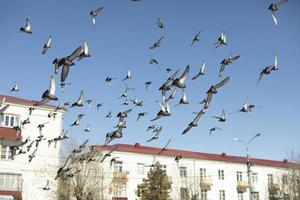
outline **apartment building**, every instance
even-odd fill
[[[136,200],[140,198],[137,195],[137,185],[141,183],[143,178],[147,178],[147,173],[152,165],[158,160],[166,172],[172,184],[171,199],[176,200],[186,200],[190,199],[188,193],[199,194],[199,199],[204,200],[250,200],[247,167],[247,159],[244,157],[231,156],[224,153],[220,154],[213,154],[187,151],[172,149],[168,149],[159,154],[160,149],[152,147],[142,146],[137,143],[133,145],[123,144],[119,144],[108,146],[94,146],[104,153],[114,149],[110,156],[102,164],[102,169],[106,169],[106,176],[109,176],[109,180],[104,183],[109,186],[105,191],[107,197],[103,199],[121,200]],[[250,158],[251,163],[252,195],[252,200],[265,200],[269,199],[269,195],[275,194],[279,189],[279,180],[287,171],[289,164],[287,160],[279,161]],[[176,156],[182,157],[178,162],[174,161]],[[112,160],[114,161],[112,168]]]
[[[49,145],[48,141],[59,137],[62,131],[62,117],[65,110],[58,110],[54,112],[55,107],[47,105],[37,107],[32,105],[37,102],[16,97],[0,95],[0,200],[20,199],[25,200],[56,199],[55,192],[57,183],[54,179],[57,170],[59,166],[60,158],[60,145],[59,141],[53,142]],[[44,188],[47,184],[49,180],[49,188]]]

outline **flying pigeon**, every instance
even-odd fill
[[[210,128],[209,133],[209,135],[212,135],[213,132],[217,130],[221,130],[221,128],[217,127],[212,127],[214,128]]]
[[[200,32],[202,31],[198,31],[195,35],[192,41],[191,46],[193,46],[195,42],[201,41],[200,40]]]
[[[28,18],[26,18],[26,22],[25,27],[21,27],[19,30],[22,32],[32,34],[31,28],[31,24]]]
[[[181,104],[189,104],[189,102],[185,93],[184,91],[182,97],[179,102],[179,103],[174,106],[177,106]]]
[[[55,80],[53,76],[53,74],[52,76],[51,74],[50,83],[49,89],[44,92],[42,96],[42,100],[41,101],[34,104],[34,106],[39,106],[47,103],[51,100],[54,100],[55,101],[59,99],[55,96],[55,91],[56,87]]]
[[[100,7],[94,10],[90,11],[90,14],[92,18],[92,24],[95,25],[96,21],[96,16],[102,11],[104,7]]]
[[[121,80],[124,81],[130,79],[131,79],[131,70],[128,68],[126,77],[123,79]]]
[[[179,77],[181,78],[177,78],[172,82],[172,86],[174,86],[182,89],[186,87],[185,82],[189,73],[189,68],[190,68],[188,64],[185,70],[181,76]]]
[[[78,114],[77,119],[71,124],[71,128],[73,126],[79,126],[79,125],[81,118],[85,115],[83,114]]]
[[[52,38],[53,37],[49,36],[46,43],[43,45],[43,49],[42,54],[44,54],[49,50],[47,49],[51,48],[51,44]]]
[[[19,87],[18,86],[16,82],[10,91],[11,92],[18,92],[19,91]]]
[[[158,18],[156,23],[158,27],[162,29],[163,28],[165,27],[164,22],[159,18]]]
[[[278,25],[278,23],[277,19],[275,15],[275,12],[278,11],[278,6],[283,3],[287,2],[289,0],[280,0],[276,3],[271,3],[269,7],[268,6],[268,10],[272,11],[271,12],[273,21],[276,26]]]
[[[160,111],[158,112],[156,117],[150,121],[154,121],[161,118],[162,117],[169,116],[171,115],[170,108],[170,107],[166,102],[164,106],[160,103],[157,101],[160,107]]]
[[[161,147],[161,149],[158,153],[158,155],[162,153],[162,152],[167,150],[167,148],[171,141],[171,140],[170,138],[162,149]]]
[[[158,61],[152,58],[151,59],[149,62],[149,64],[156,64],[157,66],[158,62]]]
[[[185,128],[181,134],[185,134],[192,128],[197,126],[198,124],[198,122],[202,115],[205,114],[204,110],[202,109],[201,111],[197,113],[196,117],[194,118],[192,122],[190,122],[186,128]]]
[[[80,95],[77,101],[72,104],[71,107],[76,107],[74,106],[81,107],[83,106],[84,99],[84,95],[83,90],[81,90]]]
[[[192,76],[192,80],[195,80],[202,75],[206,74],[204,72],[206,64],[206,63],[207,62],[203,61],[200,69],[198,73],[193,77]]]
[[[219,122],[225,122],[226,120],[225,114],[225,110],[223,108],[221,116],[211,116],[214,118],[218,119]]]
[[[221,46],[222,45],[227,45],[228,43],[227,44],[227,39],[225,33],[222,32],[220,37],[219,37],[217,42],[213,45],[215,45],[215,48],[217,48]]]
[[[222,60],[220,64],[221,64],[221,66],[219,72],[219,76],[220,78],[223,74],[225,69],[225,66],[230,64],[234,62],[232,61],[234,61],[240,58],[240,55],[236,55],[238,56],[229,56],[229,57]]]
[[[159,38],[150,48],[150,49],[154,49],[160,47],[160,44],[163,42],[164,38],[163,36]]]
[[[274,63],[266,67],[260,72],[258,81],[257,82],[257,83],[261,80],[264,75],[272,74],[270,73],[273,71],[277,71],[278,69],[277,64],[278,66],[278,56],[279,55],[275,54],[274,59]]]
[[[162,126],[161,125],[156,133],[151,139],[147,140],[147,142],[150,142],[151,141],[159,138],[159,135],[162,130]]]

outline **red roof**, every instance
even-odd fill
[[[0,139],[6,139],[13,140],[17,140],[22,138],[21,133],[21,131],[16,129],[17,128],[10,128],[4,127],[0,127]]]
[[[167,149],[166,151],[162,151],[160,155],[171,156],[176,157],[174,156],[180,155],[184,158],[192,158],[204,160],[209,160],[226,162],[247,164],[247,158],[243,157],[227,155],[224,153],[220,154],[216,154],[204,153],[188,151],[172,149]],[[136,153],[147,154],[158,154],[161,150],[160,148],[141,146],[137,143],[134,145],[123,144],[107,145],[96,145],[95,148],[97,149],[110,150],[115,149],[115,151],[120,151]],[[291,163],[286,160],[282,161],[269,160],[263,159],[251,158],[251,163],[257,165],[261,165],[275,167],[289,167]]]
[[[6,99],[5,101],[9,103],[19,104],[33,106],[33,104],[37,103],[39,101],[33,100],[29,100],[17,97],[2,95],[0,95],[0,102],[3,98],[7,98]],[[44,105],[42,106],[50,107],[54,108],[56,106],[52,106],[47,104],[48,105]]]
[[[16,199],[19,198],[19,200],[22,196],[22,193],[19,191],[12,191],[0,190],[0,195],[9,196],[13,196],[15,200]]]

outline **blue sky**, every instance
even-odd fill
[[[133,78],[127,81],[128,86],[136,89],[128,93],[131,98],[145,99],[144,106],[136,108],[127,119],[127,127],[124,131],[124,137],[111,143],[136,143],[160,147],[171,137],[172,141],[170,148],[216,153],[224,152],[235,155],[245,155],[245,146],[232,140],[238,138],[246,141],[258,132],[263,135],[251,144],[250,151],[252,156],[280,160],[287,157],[287,152],[294,150],[300,152],[300,119],[299,114],[300,90],[299,77],[300,71],[299,18],[300,1],[292,0],[280,6],[277,14],[279,26],[273,26],[271,15],[267,9],[271,1],[256,0],[251,2],[234,0],[226,1],[218,1],[142,0],[138,2],[127,0],[80,1],[76,0],[62,1],[55,0],[43,1],[25,1],[0,1],[1,46],[0,51],[1,59],[0,90],[2,94],[11,95],[29,99],[40,99],[43,91],[48,88],[50,75],[54,73],[53,58],[67,56],[85,40],[89,46],[91,57],[78,62],[71,68],[67,81],[73,83],[62,93],[57,87],[57,96],[62,100],[74,102],[78,98],[80,90],[84,90],[86,99],[93,99],[93,108],[72,108],[66,113],[64,127],[79,141],[89,138],[92,144],[104,144],[106,132],[112,130],[117,121],[116,115],[118,111],[122,111],[127,108],[119,105],[124,101],[118,99],[125,87],[121,79],[125,77],[128,67],[131,68]],[[189,105],[175,107],[181,96],[179,90],[171,106],[172,116],[158,120],[155,124],[164,126],[160,139],[150,143],[144,142],[153,136],[145,131],[148,125],[154,124],[149,120],[154,118],[159,109],[155,100],[160,100],[159,88],[166,78],[165,68],[180,69],[180,74],[188,63],[191,68],[185,91],[190,101]],[[231,53],[242,55],[235,63],[226,68],[225,74],[231,77],[230,83],[219,90],[218,94],[214,96],[211,106],[197,126],[184,136],[180,134],[194,116],[192,112],[200,111],[201,106],[197,103],[203,99],[208,88],[219,81],[218,73],[220,61]],[[260,83],[256,84],[260,70],[273,63],[274,53],[278,53],[278,70],[263,78]],[[242,113],[228,114],[240,108],[246,99],[261,108],[255,108],[250,116]],[[222,31],[226,33],[229,45],[216,49],[213,46]],[[194,81],[190,78],[197,72],[203,60],[207,62],[206,75]],[[17,30],[25,24],[26,16],[31,20],[33,35],[21,33]],[[103,12],[97,16],[96,25],[92,26],[89,12],[100,6],[104,7]],[[210,116],[220,114],[223,108],[227,114],[227,121],[222,125]],[[47,54],[42,55],[42,46],[50,34],[53,38],[52,45]],[[79,127],[71,128],[70,125],[79,113],[86,113]],[[162,35],[165,39],[159,48],[151,50],[149,48]],[[195,33],[201,30],[200,41],[192,47],[190,45]],[[111,88],[107,87],[104,81],[106,76],[116,77]],[[16,80],[21,90],[17,93],[8,93]],[[159,16],[165,23],[166,27],[160,30],[155,23]],[[148,116],[136,122],[137,113],[145,111],[149,112]],[[222,130],[209,137],[209,129],[215,126],[219,126]],[[149,91],[145,91],[143,83],[149,80],[154,81]],[[147,63],[152,57],[159,61],[158,66]],[[83,132],[88,122],[93,132],[87,134]],[[103,102],[104,106],[98,112],[94,106],[99,102]],[[110,109],[113,113],[113,118],[103,119]],[[60,74],[55,77],[59,85]]]

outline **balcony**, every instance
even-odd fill
[[[129,172],[125,171],[127,172],[113,172],[112,182],[118,184],[126,184],[128,180],[128,176]]]
[[[268,184],[268,189],[270,194],[276,194],[280,189],[280,188],[279,184],[271,183]]]
[[[200,180],[200,186],[202,190],[210,190],[213,184],[212,183],[211,179],[207,178]]]
[[[240,192],[245,192],[249,187],[249,186],[248,182],[244,181],[237,181],[237,190]]]

